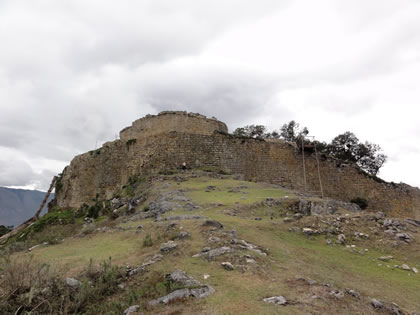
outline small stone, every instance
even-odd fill
[[[337,238],[337,239],[336,243],[340,244],[344,244],[344,243],[346,239],[345,235],[343,234],[339,234]]]
[[[294,219],[298,220],[302,218],[303,216],[304,215],[300,213],[296,213],[295,215],[294,213]]]
[[[204,273],[203,277],[206,281],[210,276],[211,275],[205,274]]]
[[[283,222],[288,223],[295,221],[293,219],[289,217],[285,217],[283,220]]]
[[[191,234],[185,231],[182,231],[178,233],[177,238],[180,239],[185,239],[190,238],[191,235],[189,235]]]
[[[234,266],[229,262],[222,262],[221,265],[222,265],[224,269],[229,270],[229,271],[234,270]]]
[[[123,313],[125,315],[130,315],[139,311],[140,307],[139,305],[133,305],[126,309]]]
[[[329,294],[334,297],[338,299],[340,299],[344,298],[344,292],[339,290],[334,290],[329,293]]]
[[[331,245],[332,243],[333,242],[329,239],[327,239],[326,242],[327,245]]]
[[[357,291],[350,289],[345,289],[345,292],[350,295],[357,299],[360,299],[360,295]]]
[[[174,250],[178,245],[173,241],[169,241],[166,243],[161,244],[160,249],[161,252],[165,254],[166,254]]]
[[[412,271],[416,274],[418,273],[418,269],[414,267],[412,267]]]
[[[401,264],[401,269],[408,271],[411,271],[411,269],[407,264],[403,264],[402,266]]]
[[[393,259],[393,256],[382,256],[378,258],[378,260],[385,261],[389,261]]]
[[[314,232],[314,230],[310,228],[303,228],[302,230],[304,234],[308,235],[312,235]]]
[[[257,262],[253,259],[246,259],[246,262],[250,264],[256,264]]]
[[[372,299],[371,302],[372,306],[376,309],[379,309],[384,307],[384,306],[383,302],[379,301],[376,299]]]
[[[285,305],[287,304],[287,300],[282,296],[272,296],[274,297],[264,298],[263,301],[265,302],[274,304],[279,305]]]
[[[73,278],[66,278],[65,281],[68,286],[74,289],[76,289],[80,287],[81,286],[81,282]]]

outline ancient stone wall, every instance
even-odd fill
[[[120,132],[120,139],[124,141],[128,141],[132,139],[142,138],[173,131],[207,135],[211,135],[216,131],[228,133],[227,126],[222,122],[214,118],[208,118],[200,114],[175,111],[176,112],[165,111],[167,112],[162,112],[157,115],[149,115],[133,122],[132,126],[124,129]]]
[[[293,189],[301,190],[305,188],[303,180],[302,154],[292,145],[283,141],[272,142],[250,139],[238,139],[222,133],[211,134],[171,131],[145,137],[123,139],[107,143],[100,149],[77,156],[65,170],[61,181],[62,189],[57,195],[58,204],[63,207],[76,208],[85,203],[90,203],[94,198],[107,199],[120,190],[131,175],[148,174],[178,168],[184,162],[191,168],[212,167],[236,174],[243,174],[247,180],[269,182]],[[372,210],[380,210],[388,212],[395,216],[409,216],[420,220],[420,190],[406,185],[394,185],[379,181],[360,172],[356,167],[349,165],[342,165],[336,161],[320,157],[320,170],[325,196],[347,201],[359,197],[367,199]],[[317,165],[314,154],[305,153],[305,161],[307,180],[306,191],[316,194],[320,193]]]

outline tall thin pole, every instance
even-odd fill
[[[320,187],[321,193],[321,197],[324,198],[324,195],[322,183],[320,171],[320,167],[317,151],[316,144],[314,140],[314,145],[316,158],[318,171],[318,175]]]
[[[307,182],[306,181],[306,170],[305,165],[304,148],[304,137],[302,134],[301,138],[302,144],[302,153],[303,167],[304,183],[304,190],[306,191]]]
[[[33,218],[34,221],[38,220],[38,219],[43,208],[48,200],[49,197],[52,191],[55,186],[56,180],[57,180],[57,176],[54,176],[46,195],[45,196],[39,208],[35,214]]]

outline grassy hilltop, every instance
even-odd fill
[[[3,247],[3,255],[0,270],[0,313],[63,314],[70,313],[99,314],[121,314],[131,305],[138,305],[137,313],[152,314],[361,314],[393,313],[408,314],[420,311],[420,274],[415,271],[420,268],[420,246],[415,223],[394,222],[387,217],[364,210],[354,210],[351,205],[339,202],[337,207],[312,208],[310,213],[303,211],[302,205],[327,203],[316,196],[305,195],[273,185],[245,181],[230,175],[223,175],[216,172],[187,171],[150,178],[131,178],[129,182],[113,200],[96,200],[94,204],[70,211],[58,209],[46,215],[33,225],[12,238]],[[191,291],[206,285],[216,290],[203,298],[178,297],[165,304],[150,305],[150,301],[186,288]],[[180,270],[201,283],[192,286],[173,282],[165,275]],[[283,296],[287,302],[283,305],[268,303],[262,300],[273,296]],[[410,239],[397,238],[398,231],[409,235]],[[396,232],[384,232],[394,225]],[[374,306],[373,298],[383,305]],[[76,279],[73,285],[69,278]]]

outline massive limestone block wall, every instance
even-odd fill
[[[292,145],[283,141],[271,142],[250,139],[246,140],[234,138],[217,132],[211,135],[171,131],[145,137],[141,136],[127,140],[119,140],[105,144],[101,149],[83,154],[75,158],[65,170],[61,181],[62,189],[57,195],[58,204],[63,207],[76,208],[95,199],[111,198],[128,180],[131,175],[158,173],[160,171],[177,168],[185,161],[190,168],[213,167],[237,174],[243,174],[247,180],[270,182],[289,188],[302,190],[304,188],[302,160],[301,153]],[[325,195],[331,197],[344,200],[350,200],[357,197],[366,198],[372,209],[384,211],[396,216],[408,216],[420,219],[420,190],[404,185],[394,185],[378,181],[362,173],[356,168],[350,165],[337,165],[336,160],[320,159],[321,176]],[[307,190],[316,193],[320,190],[316,160],[314,154],[306,153],[305,160],[307,175]]]
[[[123,129],[120,133],[120,139],[123,141],[128,141],[132,139],[142,138],[172,131],[185,132],[206,135],[212,135],[216,131],[227,133],[228,129],[224,123],[214,118],[208,118],[200,114],[177,111],[167,111],[159,113],[158,115],[149,115],[133,122],[132,126]]]

